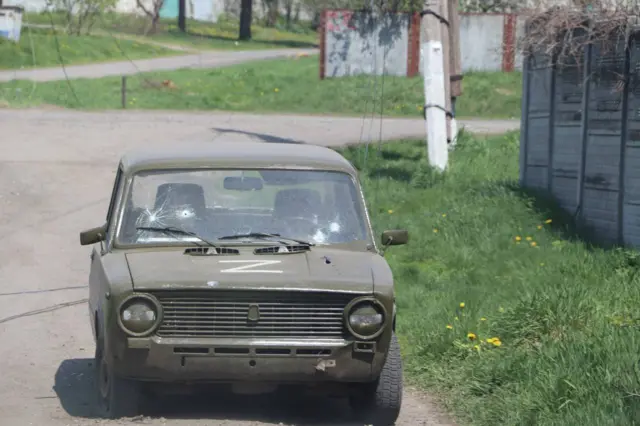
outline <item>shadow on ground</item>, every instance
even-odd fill
[[[140,415],[169,419],[193,419],[255,421],[277,424],[318,425],[361,425],[361,422],[353,422],[353,418],[347,403],[344,399],[305,395],[300,393],[282,392],[269,395],[248,396],[236,395],[206,389],[193,395],[177,396],[156,396]],[[85,418],[98,418],[97,400],[94,388],[93,359],[69,359],[63,361],[56,371],[54,389],[63,409],[72,417]]]
[[[212,130],[221,134],[225,134],[229,133],[236,134],[241,134],[246,136],[253,137],[259,139],[264,142],[275,143],[303,144],[304,142],[292,139],[279,137],[277,136],[266,134],[239,130],[235,129],[221,128],[212,128]]]
[[[262,44],[266,46],[274,46],[286,48],[316,48],[320,46],[316,43],[292,40],[262,40],[252,39],[250,43],[257,44]],[[217,41],[221,41],[230,43],[240,41],[236,38],[217,35],[204,34],[187,30],[186,36],[198,38],[202,38]],[[184,34],[173,31],[169,31],[170,34],[175,35],[182,35]]]

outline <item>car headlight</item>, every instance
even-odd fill
[[[143,336],[151,333],[159,323],[161,314],[160,306],[151,295],[133,295],[123,301],[118,312],[118,321],[125,332],[135,337]]]
[[[357,299],[348,306],[346,312],[346,324],[349,332],[357,338],[367,340],[375,338],[381,334],[386,320],[386,313],[384,307],[380,302],[373,298],[366,298],[364,299]]]

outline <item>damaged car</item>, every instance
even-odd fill
[[[407,243],[407,231],[396,229],[384,231],[378,243],[374,237],[356,168],[341,155],[330,148],[299,144],[217,142],[133,151],[123,156],[118,165],[104,225],[79,233],[81,245],[92,245],[89,279],[89,310],[95,345],[96,388],[104,416],[111,418],[137,415],[144,399],[153,394],[154,385],[217,384],[239,394],[253,388],[266,392],[290,385],[345,395],[359,419],[373,425],[394,425],[402,404],[402,363],[396,333],[396,309],[393,274],[382,253],[389,246]]]

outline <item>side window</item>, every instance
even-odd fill
[[[116,175],[113,187],[111,198],[106,217],[106,223],[110,226],[111,219],[113,214],[113,209],[115,205],[122,177],[122,169],[123,168],[119,167]]]

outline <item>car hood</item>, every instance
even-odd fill
[[[237,255],[222,255],[200,256],[187,255],[180,251],[132,252],[126,254],[135,290],[192,289],[246,289],[309,290],[363,293],[373,293],[373,266],[375,253],[320,248],[314,247],[311,251],[289,254],[255,254],[251,251]]]

